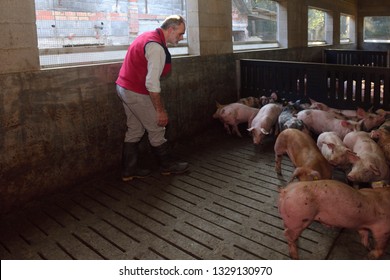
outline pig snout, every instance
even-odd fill
[[[266,130],[262,128],[259,129],[257,128],[252,127],[247,130],[252,133],[253,143],[257,145],[261,144],[264,137],[264,136],[270,134]]]
[[[347,175],[347,179],[352,182],[368,182],[372,181],[377,180],[379,176],[381,176],[380,170],[378,168],[373,165],[369,165],[368,167],[359,165],[355,165],[352,169]]]
[[[375,130],[372,130],[370,133],[370,137],[373,139],[377,139],[381,136],[380,135],[379,131]]]

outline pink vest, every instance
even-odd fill
[[[118,85],[126,89],[142,94],[149,94],[145,84],[146,83],[147,69],[147,61],[145,55],[145,47],[150,42],[155,42],[161,45],[165,51],[166,57],[165,65],[161,76],[167,75],[171,70],[171,56],[167,47],[166,46],[165,38],[161,29],[157,28],[156,30],[143,33],[132,42],[128,50],[116,81]]]

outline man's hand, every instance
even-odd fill
[[[160,93],[152,92],[149,93],[149,94],[154,107],[155,107],[157,114],[157,124],[160,126],[165,127],[168,123],[168,115],[164,108],[163,103],[160,96]]]
[[[158,126],[165,127],[168,123],[168,115],[165,110],[161,111],[157,111],[157,122]]]

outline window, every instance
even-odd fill
[[[232,16],[233,50],[241,50],[263,48],[278,47],[277,38],[277,31],[278,5],[276,1],[270,0],[232,0]]]
[[[351,43],[355,41],[355,23],[353,17],[349,15],[343,15],[343,13],[340,17],[340,43]]]
[[[371,17],[364,17],[364,42],[375,43],[390,43],[390,16],[375,16]]]
[[[48,67],[68,65],[77,65],[119,60],[123,60],[128,47],[137,35],[147,30],[152,30],[160,26],[165,17],[172,14],[179,14],[186,18],[186,0],[172,0],[163,2],[159,0],[140,0],[136,1],[120,0],[86,0],[82,1],[66,0],[35,0],[37,33],[41,67]],[[184,54],[188,52],[185,38],[178,47],[170,48],[172,54]]]
[[[319,45],[332,44],[332,28],[333,24],[331,16],[325,11],[313,8],[308,8],[308,45],[310,46]]]

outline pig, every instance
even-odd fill
[[[320,134],[324,132],[332,131],[336,133],[342,140],[348,132],[352,132],[350,131],[360,130],[360,125],[357,121],[345,120],[339,119],[334,117],[332,113],[325,111],[314,109],[307,109],[299,112],[298,111],[297,118],[302,120],[311,132],[318,136]]]
[[[338,168],[343,170],[347,170],[352,164],[348,155],[352,154],[353,155],[357,155],[349,149],[345,145],[338,135],[334,132],[323,132],[318,136],[317,141],[317,145],[320,150],[322,154],[328,161],[331,165]]]
[[[353,188],[346,184],[336,180],[319,180],[308,182],[295,182],[291,183],[284,188],[280,189],[278,204],[279,211],[284,223],[284,234],[288,242],[290,256],[294,259],[299,259],[298,252],[296,243],[300,235],[313,221],[317,221],[325,225],[334,227],[343,228],[358,230],[363,245],[369,250],[369,233],[371,232],[375,244],[368,254],[369,259],[379,259],[383,254],[390,236],[390,186],[379,188],[366,188],[358,190]]]
[[[294,104],[287,104],[282,110],[278,118],[279,132],[283,131],[285,129],[289,128],[293,128],[301,130],[305,130],[306,133],[309,133],[304,124],[302,120],[297,119],[295,115],[299,111],[295,108]]]
[[[378,129],[370,132],[370,137],[376,141],[379,146],[382,150],[384,154],[387,163],[390,167],[390,122],[388,127],[383,125]]]
[[[362,119],[359,121],[361,128],[361,130],[368,132],[375,128],[379,127],[379,126],[385,122],[385,117],[387,117],[383,114],[378,114],[366,112],[363,109],[359,108],[357,110],[357,115],[359,119]]]
[[[274,91],[269,97],[265,96],[264,95],[259,98],[260,106],[261,107],[265,105],[270,103],[274,103],[277,102],[278,98],[277,94]]]
[[[384,116],[386,120],[390,120],[390,111],[386,111],[383,109],[377,109],[375,113],[379,115],[383,115]]]
[[[226,105],[220,105],[217,101],[217,111],[213,114],[213,118],[218,119],[223,123],[226,130],[229,134],[237,134],[240,138],[242,136],[238,128],[238,124],[243,123],[248,123],[248,127],[253,119],[258,113],[259,109],[250,107],[240,103],[233,103]],[[232,131],[230,130],[230,126],[232,126]]]
[[[258,113],[252,121],[250,127],[247,129],[252,133],[253,143],[257,145],[262,143],[263,138],[273,132],[277,132],[277,123],[279,115],[282,109],[282,105],[275,103],[269,103],[260,108]]]
[[[250,107],[256,108],[260,108],[260,100],[261,99],[250,96],[251,97],[242,98],[237,101],[237,103],[240,103],[246,105]]]
[[[315,101],[316,100],[310,99],[311,104],[310,107],[312,109],[316,109],[325,111],[333,113],[335,117],[344,118],[344,119],[351,118],[357,118],[357,111],[355,110],[341,110],[330,107],[323,103]]]
[[[296,168],[294,171],[290,183],[295,177],[302,181],[324,179],[328,179],[332,178],[332,174],[333,168],[321,153],[313,138],[307,134],[297,129],[286,129],[279,134],[275,142],[274,148],[275,154],[275,171],[279,174],[281,174],[281,163],[283,155],[287,154]]]
[[[349,110],[337,109],[329,107],[325,104],[310,99],[311,103],[310,108],[315,109],[326,111],[331,114],[336,118],[354,121],[359,121],[360,130],[369,131],[376,127],[377,127],[385,121],[385,117],[386,115],[385,111],[379,109],[378,114],[367,112],[363,108],[358,108],[355,110]]]
[[[358,132],[351,132],[347,134],[343,140],[343,143],[357,155],[349,157],[352,163],[352,169],[347,175],[348,180],[355,184],[364,183],[368,183],[381,180],[388,181],[390,177],[390,170],[382,150],[376,142],[370,138],[370,134],[367,132],[360,131]]]

